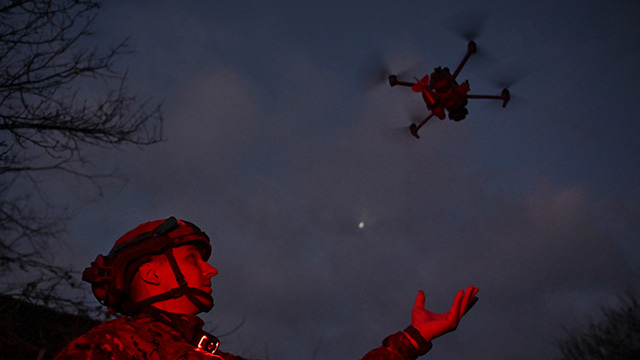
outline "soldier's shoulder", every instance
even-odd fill
[[[92,338],[103,338],[108,337],[140,339],[151,341],[158,337],[165,337],[170,328],[148,316],[136,316],[134,317],[122,317],[110,320],[98,325],[85,334],[84,336]]]
[[[99,335],[103,335],[107,333],[135,332],[139,329],[140,325],[135,319],[128,317],[121,317],[115,319],[109,320],[97,325],[91,329],[81,337]]]
[[[150,354],[156,346],[154,339],[157,335],[153,330],[151,322],[145,318],[140,318],[123,317],[106,321],[96,326],[83,335],[77,338],[65,347],[57,359],[75,359],[81,354],[87,358],[99,358],[132,359],[147,358],[139,355]]]

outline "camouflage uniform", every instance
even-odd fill
[[[198,349],[193,344],[197,339],[203,323],[200,318],[195,317],[191,323],[184,326],[182,333],[165,323],[148,314],[143,313],[132,317],[127,316],[108,321],[95,327],[87,333],[67,345],[57,356],[54,360],[118,360],[122,359],[133,360],[197,359],[245,360],[244,358],[217,350],[214,355]],[[384,339],[382,346],[367,353],[362,360],[412,360],[425,353],[430,349],[431,344],[423,345],[422,349],[416,349],[402,332],[398,332]]]
[[[198,349],[193,343],[197,343],[199,338],[198,333],[201,329],[203,323],[200,318],[194,317],[192,323],[184,327],[182,334],[171,326],[145,313],[131,317],[127,316],[104,322],[70,343],[58,354],[55,360],[81,359],[110,360],[130,359],[135,360],[195,359],[205,359],[244,360],[243,358],[216,350],[215,355]]]

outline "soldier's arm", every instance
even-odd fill
[[[419,291],[412,309],[412,318],[411,325],[404,330],[385,338],[381,347],[375,349],[366,354],[362,360],[414,360],[418,357],[427,353],[432,348],[432,340],[456,329],[462,317],[468,312],[478,299],[476,296],[478,292],[477,288],[470,286],[464,291],[459,291],[454,300],[450,311],[443,313],[433,313],[425,308],[425,296],[423,291]]]

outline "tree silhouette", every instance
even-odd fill
[[[631,293],[621,296],[619,306],[602,309],[602,317],[598,321],[593,320],[586,328],[577,328],[566,331],[565,337],[557,341],[557,345],[562,355],[561,359],[568,360],[625,360],[640,359],[640,299]]]
[[[72,300],[57,295],[56,289],[62,285],[74,287],[70,269],[53,265],[49,243],[64,233],[66,219],[65,204],[50,200],[45,187],[51,176],[65,175],[88,182],[101,191],[105,180],[113,179],[112,174],[97,174],[87,170],[90,161],[84,156],[87,147],[117,147],[125,145],[145,146],[160,141],[162,136],[162,114],[159,106],[149,107],[147,103],[130,94],[126,87],[127,73],[116,66],[117,61],[131,51],[126,40],[106,50],[90,44],[91,34],[90,29],[99,11],[100,0],[13,0],[0,3],[0,292],[46,303],[54,301],[68,302]]]

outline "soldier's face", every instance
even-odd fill
[[[211,294],[211,278],[218,273],[217,269],[202,259],[200,251],[193,245],[186,245],[173,248],[173,254],[180,269],[186,280],[189,287],[197,288],[205,291]]]
[[[212,290],[211,285],[211,278],[218,273],[217,269],[203,260],[200,252],[196,246],[192,245],[184,245],[172,249],[173,255],[188,286],[189,287],[199,289],[211,294]],[[161,280],[159,293],[168,291],[178,286],[174,273],[168,261],[161,261],[156,268],[157,274]],[[169,311],[189,315],[194,315],[201,311],[185,296],[181,296],[180,298],[167,301],[165,305],[170,304],[171,308],[165,309]],[[205,306],[212,306],[212,299],[196,295]]]

